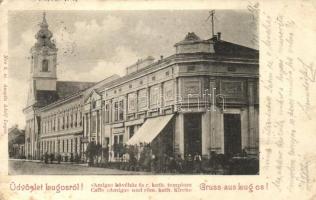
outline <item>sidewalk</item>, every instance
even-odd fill
[[[8,160],[17,161],[31,162],[38,163],[44,163],[45,165],[45,162],[40,160],[36,160],[22,159],[11,159],[11,158]],[[82,163],[66,162],[60,162],[60,164],[66,164],[79,166],[83,166],[88,167],[88,163]],[[57,161],[55,161],[52,163],[48,162],[47,164],[58,164]]]

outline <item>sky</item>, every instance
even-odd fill
[[[211,37],[211,22],[207,19],[209,15],[209,10],[159,10],[155,11],[46,11],[46,18],[58,48],[57,63],[57,74],[58,80],[69,81],[86,81],[97,82],[113,74],[125,75],[125,67],[132,65],[139,59],[144,58],[150,55],[157,59],[162,55],[166,57],[175,53],[174,44],[182,40],[188,32],[194,32],[202,39],[207,39]],[[9,127],[16,124],[23,129],[25,125],[25,120],[22,110],[26,104],[29,77],[30,73],[30,50],[36,41],[35,35],[39,29],[39,24],[42,20],[43,11],[10,11],[9,16],[8,30],[9,62]],[[252,48],[259,49],[258,44],[252,41],[258,36],[257,26],[252,17],[246,10],[215,10],[215,32],[222,32],[221,39]]]

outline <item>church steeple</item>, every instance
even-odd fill
[[[52,93],[52,92],[56,91],[57,73],[57,53],[58,49],[57,49],[55,44],[52,40],[53,34],[48,28],[48,24],[46,18],[46,14],[44,11],[41,23],[39,24],[40,28],[35,37],[37,41],[31,49],[31,64],[30,85],[30,89],[29,94],[28,105],[32,105],[35,103],[40,101],[39,94],[44,92],[48,92]]]
[[[37,33],[35,37],[37,39],[37,43],[35,44],[35,48],[39,48],[44,46],[48,46],[48,47],[53,49],[56,48],[54,43],[51,40],[51,39],[53,36],[52,32],[48,29],[48,24],[46,20],[46,14],[44,11],[43,16],[43,18],[41,23],[40,24],[40,29]]]

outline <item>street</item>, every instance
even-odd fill
[[[115,169],[102,168],[92,167],[87,167],[86,165],[70,164],[46,164],[42,162],[35,161],[15,160],[9,160],[9,175],[133,175],[148,174],[148,172],[143,172],[127,171]]]

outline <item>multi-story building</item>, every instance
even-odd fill
[[[126,75],[121,77],[115,75],[95,84],[71,82],[71,86],[63,85],[70,90],[70,95],[59,95],[59,89],[56,74],[56,47],[50,40],[52,34],[48,31],[45,17],[37,34],[38,42],[32,49],[31,95],[33,100],[25,110],[28,127],[26,134],[26,154],[39,155],[45,151],[68,154],[72,152],[84,153],[88,143],[93,142],[100,145],[107,151],[106,158],[113,160],[122,156],[117,147],[125,145],[139,145],[150,144],[155,154],[177,154],[183,156],[198,153],[207,157],[212,151],[219,153],[235,155],[246,149],[249,155],[258,156],[259,138],[259,91],[258,79],[259,73],[259,51],[222,40],[220,33],[207,40],[203,40],[193,33],[188,33],[183,40],[175,44],[175,53],[170,56],[156,61],[150,56],[126,68]],[[37,76],[33,75],[40,69]],[[49,63],[46,71],[46,63]]]
[[[80,98],[78,98],[81,94],[79,92],[95,84],[94,83],[78,82],[57,81],[57,48],[51,39],[53,35],[49,29],[44,14],[42,23],[40,25],[40,29],[35,36],[37,41],[31,49],[31,63],[27,104],[26,108],[23,110],[26,117],[25,144],[25,153],[28,158],[39,159],[41,154],[45,151],[53,152],[61,146],[60,143],[54,143],[49,139],[53,137],[59,138],[56,140],[60,142],[59,133],[63,134],[62,139],[72,136],[74,140],[76,134],[81,134],[79,130],[82,126],[81,117],[80,119],[81,109]],[[72,125],[69,119],[73,120]]]

